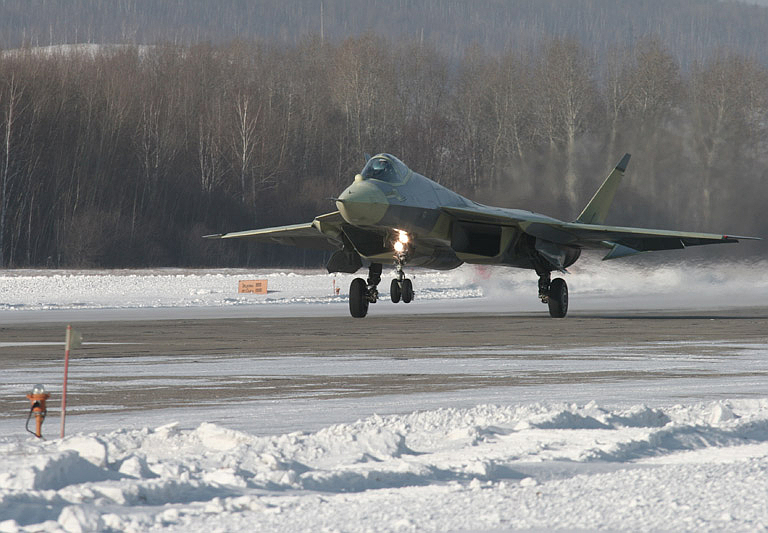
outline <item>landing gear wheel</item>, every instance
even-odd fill
[[[366,281],[361,278],[355,278],[350,285],[349,304],[351,316],[357,318],[362,318],[367,315],[369,303],[368,296],[368,291]]]
[[[555,278],[550,285],[548,299],[547,301],[549,309],[550,315],[553,318],[563,318],[566,316],[568,308],[568,291],[566,282],[561,278]]]
[[[412,283],[410,279],[404,279],[402,282],[402,301],[405,303],[409,303],[413,300],[414,294]]]
[[[401,299],[402,293],[400,283],[397,279],[393,279],[391,283],[390,288],[391,301],[394,303],[398,303]]]

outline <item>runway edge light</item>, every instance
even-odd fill
[[[37,438],[42,438],[41,430],[43,422],[47,414],[47,409],[46,402],[50,395],[42,384],[35,385],[27,396],[31,404],[30,412],[27,418],[26,427],[27,431],[34,434]],[[29,422],[33,414],[35,415],[36,425],[36,429],[33,433],[29,428]]]

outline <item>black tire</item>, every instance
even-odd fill
[[[391,300],[394,304],[400,302],[402,293],[400,283],[397,279],[393,279],[390,285],[390,292]]]
[[[405,303],[409,303],[413,300],[414,294],[412,283],[410,279],[404,279],[402,283],[402,301]]]
[[[551,282],[549,291],[548,302],[549,311],[552,318],[563,318],[566,316],[568,308],[568,290],[566,282],[561,278],[556,278]]]
[[[351,316],[357,318],[362,318],[367,315],[369,303],[367,285],[365,281],[361,278],[355,278],[350,285],[349,304]]]

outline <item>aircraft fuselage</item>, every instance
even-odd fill
[[[525,224],[548,223],[557,219],[527,211],[489,207],[472,201],[409,169],[404,166],[404,175],[393,181],[365,178],[361,173],[356,176],[354,182],[341,193],[336,201],[337,208],[348,225],[344,231],[360,255],[371,261],[391,261],[392,245],[386,239],[394,237],[394,230],[406,231],[412,238],[412,252],[407,264],[445,270],[458,267],[464,262],[478,264],[497,264],[525,268],[537,269],[538,248],[542,248],[543,244],[513,225],[504,226],[480,221],[456,221],[449,213],[450,209],[470,209],[492,215],[503,215],[526,220]],[[580,248],[558,245],[551,252],[559,255],[562,268],[569,266],[579,258]]]

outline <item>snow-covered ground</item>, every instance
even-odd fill
[[[582,405],[484,405],[463,409],[439,409],[394,416],[375,416],[314,431],[259,437],[205,421],[192,430],[181,430],[175,425],[73,436],[49,442],[4,438],[0,443],[0,530],[87,531],[433,531],[535,529],[658,531],[755,531],[768,529],[768,399],[650,408],[604,409],[593,403]]]
[[[2,419],[0,430],[0,531],[465,531],[548,530],[697,531],[768,531],[768,347],[764,339],[627,344],[589,347],[494,347],[445,349],[444,357],[396,359],[374,350],[358,354],[307,354],[259,359],[259,374],[266,377],[460,373],[476,377],[477,383],[496,376],[518,376],[522,385],[477,387],[360,397],[331,387],[311,397],[255,398],[233,405],[227,402],[127,413],[106,407],[79,421],[75,410],[65,439],[36,440],[23,432],[23,420]],[[0,273],[0,326],[8,328],[26,320],[52,320],[56,317],[101,316],[200,316],[206,313],[339,315],[347,313],[345,297],[351,276],[265,271],[82,272],[16,271]],[[764,265],[638,267],[618,263],[572,271],[570,309],[694,309],[764,304],[768,286]],[[535,279],[525,272],[465,268],[445,273],[414,272],[417,297],[410,312],[543,310],[535,298]],[[78,371],[79,378],[93,380],[108,369],[121,374],[126,387],[165,375],[166,385],[201,387],[220,378],[242,379],[242,358],[203,355],[175,360],[147,357],[124,363],[94,357]],[[237,279],[269,279],[269,295],[237,295]],[[28,368],[5,371],[0,391],[23,385]],[[607,370],[622,374],[623,379],[580,380],[576,388],[568,378]],[[35,362],[40,381],[52,380],[58,369],[53,363]],[[45,424],[49,436],[57,433],[58,421],[53,415]],[[403,306],[381,305],[370,313],[397,312]],[[645,376],[654,372],[669,374],[663,381]],[[536,378],[559,374],[557,383]]]
[[[305,314],[347,314],[348,287],[355,276],[365,276],[364,269],[355,275],[266,270],[202,270],[161,269],[152,271],[90,271],[24,270],[0,271],[0,323],[42,317],[18,312],[32,311],[129,309],[212,310],[216,316],[232,311],[244,314],[293,314],[303,306]],[[690,309],[736,307],[765,305],[768,288],[768,261],[745,264],[698,264],[636,265],[620,262],[606,262],[584,259],[569,269],[570,310],[607,309]],[[418,305],[408,306],[408,312],[449,312],[469,303],[473,309],[484,311],[543,311],[537,298],[536,275],[529,270],[465,265],[453,271],[409,270],[408,275],[413,279]],[[267,279],[269,294],[263,295],[237,294],[238,280]],[[379,289],[383,298],[388,300],[389,273],[385,271]],[[402,312],[402,307],[381,305],[372,308],[372,312]]]

